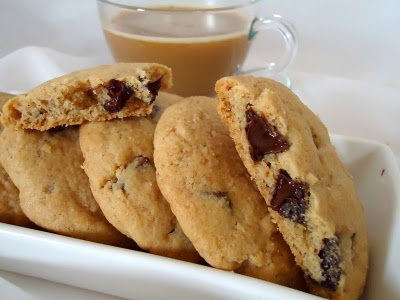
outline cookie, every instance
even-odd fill
[[[4,107],[1,119],[4,126],[11,127],[15,129],[28,129],[45,130],[63,125],[76,125],[88,121],[101,121],[132,116],[141,116],[149,114],[152,110],[152,105],[160,89],[168,89],[172,84],[171,72],[169,68],[160,64],[140,63],[119,63],[108,65],[75,72],[43,83],[26,94],[20,95],[8,101]]]
[[[326,128],[317,116],[304,105],[296,95],[283,85],[272,80],[250,77],[228,77],[219,80],[216,85],[218,97],[218,110],[223,120],[228,126],[240,157],[260,190],[279,229],[306,275],[311,292],[326,298],[337,299],[358,299],[362,293],[365,284],[368,266],[368,241],[363,206],[357,197],[352,176],[338,157],[335,149],[332,145]]]
[[[20,202],[22,209],[29,219],[41,227],[53,232],[68,236],[106,244],[121,246],[129,246],[130,241],[108,223],[90,191],[89,181],[81,166],[83,162],[83,157],[80,149],[78,135],[80,130],[76,125],[67,128],[63,127],[44,132],[33,130],[15,130],[5,127],[0,136],[0,161],[16,186],[19,190]]]
[[[169,203],[183,230],[203,258],[213,267],[236,272],[292,287],[301,288],[303,278],[300,269],[295,264],[294,258],[271,219],[265,202],[252,182],[235,149],[226,127],[220,120],[217,113],[215,100],[205,97],[190,97],[168,108],[161,117],[157,125],[154,140],[154,160],[157,172],[157,182],[162,193]]]
[[[80,126],[80,144],[84,157],[83,167],[90,180],[90,186],[94,196],[109,222],[115,226],[118,230],[134,240],[141,248],[155,254],[191,261],[199,261],[200,257],[190,241],[183,233],[167,202],[163,197],[157,186],[155,168],[153,162],[153,138],[156,125],[152,118],[138,117],[130,117],[122,120],[118,119],[102,122],[91,122]],[[154,118],[162,114],[161,107],[165,108],[167,104],[180,101],[182,97],[164,93],[160,93],[156,101],[157,113]],[[167,103],[163,103],[165,99]]]
[[[0,163],[0,222],[21,226],[27,227],[31,227],[33,225],[23,212],[20,206],[19,199],[19,192],[5,170]],[[15,96],[13,95],[0,92],[0,110],[5,102]],[[0,134],[3,129],[2,125],[0,123]]]

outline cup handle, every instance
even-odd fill
[[[251,41],[259,32],[272,29],[277,31],[282,34],[285,42],[286,50],[283,54],[282,62],[267,62],[266,66],[249,70],[239,70],[239,74],[251,73],[256,74],[261,72],[268,77],[279,77],[280,81],[289,86],[290,86],[290,81],[284,73],[285,69],[291,64],[297,54],[298,44],[297,39],[298,41],[297,33],[293,25],[285,19],[278,15],[274,15],[270,18],[263,18],[255,17],[251,24],[248,36],[248,40]]]

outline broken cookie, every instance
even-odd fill
[[[132,116],[143,116],[151,113],[153,103],[157,96],[160,89],[169,89],[172,85],[171,72],[168,67],[153,63],[119,63],[108,65],[75,72],[43,83],[26,94],[19,95],[9,100],[4,106],[1,120],[4,126],[16,129],[34,129],[43,131],[55,127],[81,124],[86,121],[101,121]]]
[[[312,293],[331,299],[358,299],[362,293],[365,285],[368,266],[368,251],[367,232],[363,207],[357,196],[352,176],[338,157],[325,127],[318,117],[304,105],[294,93],[284,85],[269,79],[249,76],[223,78],[216,83],[218,110],[222,119],[228,126],[238,152],[247,169],[257,185],[269,208],[271,215],[306,276],[307,282]]]

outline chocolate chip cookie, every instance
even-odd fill
[[[184,234],[171,210],[167,201],[163,198],[156,182],[156,175],[153,160],[153,138],[156,125],[154,121],[156,117],[162,114],[161,108],[165,109],[168,104],[180,101],[182,97],[164,93],[161,93],[155,102],[157,113],[154,118],[136,117],[127,118],[122,120],[118,119],[102,122],[92,122],[82,125],[80,129],[80,144],[84,157],[84,169],[89,178],[91,189],[96,200],[107,218],[118,230],[134,240],[143,249],[155,254],[191,261],[199,261],[200,257],[190,241]]]
[[[154,140],[154,160],[157,172],[157,182],[162,193],[169,203],[183,230],[203,258],[213,267],[229,270],[288,286],[301,288],[303,278],[286,243],[271,220],[266,203],[251,180],[236,151],[227,129],[218,117],[215,100],[205,97],[190,97],[168,108],[161,117],[157,125]]]
[[[0,222],[16,225],[30,227],[33,225],[23,212],[20,206],[19,199],[19,192],[12,181],[0,163]],[[0,92],[0,110],[5,102],[15,96],[13,95]],[[0,123],[0,134],[3,129],[2,125]]]
[[[11,127],[15,129],[35,129],[43,131],[57,126],[81,124],[85,121],[100,121],[131,116],[142,116],[151,113],[152,105],[160,89],[167,89],[172,86],[171,72],[169,68],[160,64],[140,63],[118,63],[111,65],[103,66],[75,72],[43,83],[26,94],[20,95],[8,101],[4,107],[1,119],[4,126]]]
[[[68,236],[91,241],[120,246],[129,246],[132,242],[108,223],[91,193],[88,179],[81,167],[83,160],[78,138],[79,129],[76,125],[65,128],[60,127],[44,132],[33,130],[16,130],[5,127],[0,136],[0,161],[16,186],[19,190],[20,201],[22,209],[29,219],[41,227],[53,232]]]
[[[219,80],[216,85],[218,97],[218,110],[223,120],[228,126],[240,157],[260,190],[279,229],[306,275],[311,292],[324,297],[335,299],[358,299],[362,293],[365,284],[368,266],[368,243],[363,206],[357,197],[352,176],[338,157],[335,149],[332,145],[326,128],[317,116],[305,106],[295,94],[283,85],[272,80],[250,77],[229,77]]]

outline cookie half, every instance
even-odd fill
[[[223,120],[229,127],[231,136],[235,142],[238,153],[255,182],[269,207],[272,216],[307,277],[310,289],[314,294],[333,299],[358,299],[362,293],[365,284],[368,266],[368,248],[366,227],[363,207],[356,194],[352,176],[338,157],[335,149],[331,144],[327,130],[319,118],[302,103],[296,95],[283,85],[269,79],[250,77],[229,77],[219,80],[216,85],[218,97],[218,110]]]
[[[16,186],[19,190],[20,201],[22,209],[29,219],[41,227],[53,232],[68,236],[111,245],[128,246],[132,242],[108,223],[90,191],[89,181],[81,166],[83,158],[79,145],[79,128],[75,126],[64,128],[42,132],[34,130],[15,130],[5,127],[0,136],[0,161]]]
[[[168,108],[161,117],[157,125],[154,140],[154,157],[157,173],[157,182],[162,193],[169,203],[183,230],[203,258],[214,267],[227,270],[233,270],[240,273],[288,286],[301,288],[303,278],[286,243],[271,220],[266,203],[251,180],[236,151],[227,129],[218,117],[215,100],[205,97],[190,97]]]
[[[143,249],[155,254],[191,261],[199,261],[200,257],[190,241],[184,234],[171,210],[167,201],[163,198],[156,182],[156,174],[153,159],[153,140],[156,124],[155,120],[169,104],[178,102],[184,98],[166,93],[161,93],[156,101],[154,114],[150,117],[134,117],[103,122],[92,122],[82,125],[80,129],[80,144],[85,160],[83,166],[85,171],[89,178],[91,189],[96,200],[107,218],[118,230],[134,240]]]
[[[119,63],[78,71],[43,83],[26,94],[20,95],[8,101],[4,107],[1,119],[4,126],[11,127],[15,129],[29,129],[44,130],[63,125],[76,125],[88,121],[100,121],[131,116],[142,116],[151,113],[152,105],[160,89],[169,89],[172,85],[171,72],[169,68],[160,64],[148,63]]]
[[[21,226],[30,227],[33,225],[23,212],[20,206],[19,196],[19,192],[6,171],[0,163],[0,222]],[[0,93],[0,109],[6,102],[14,96],[13,94]],[[2,132],[3,128],[0,123],[0,133]],[[0,139],[0,143],[2,142]]]

